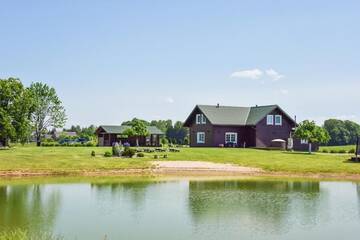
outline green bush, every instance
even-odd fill
[[[338,152],[338,153],[343,154],[347,153],[347,151],[343,149],[340,149]]]
[[[158,155],[154,155],[154,159],[158,159],[160,157]]]
[[[115,143],[112,147],[112,152],[113,156],[117,156],[119,157],[121,156],[121,152],[120,145],[117,143]]]
[[[85,145],[89,147],[95,147],[96,146],[96,142],[94,141],[89,141],[84,144]]]
[[[124,151],[122,152],[122,156],[126,157],[130,157],[131,158],[136,154],[136,150],[129,147],[125,147]]]
[[[104,157],[112,157],[112,153],[110,151],[106,151],[104,155]]]
[[[95,157],[96,154],[95,151],[92,151],[91,154],[91,156]]]
[[[58,146],[55,144],[59,144],[56,142],[51,142],[47,141],[49,142],[43,142],[42,141],[41,146],[45,147],[49,147]]]
[[[145,156],[144,153],[140,152],[141,153],[137,153],[137,157],[144,157]]]
[[[355,149],[351,149],[347,152],[350,154],[351,154],[355,153]]]
[[[324,153],[328,153],[329,152],[328,149],[323,149],[322,152]]]
[[[331,148],[330,153],[338,153],[338,151],[333,149],[332,150]]]

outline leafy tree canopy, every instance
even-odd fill
[[[34,110],[31,117],[31,120],[35,130],[36,138],[38,146],[40,146],[42,136],[47,129],[51,127],[55,128],[59,128],[63,127],[66,121],[66,117],[65,110],[54,88],[50,87],[46,84],[37,82],[38,83],[32,83],[29,88],[34,102]]]
[[[336,119],[329,119],[324,122],[324,127],[327,131],[329,134],[331,138],[328,144],[331,145],[351,145],[356,144],[357,138],[357,136],[360,136],[360,125],[354,122],[347,120],[344,121]]]
[[[31,96],[29,90],[25,88],[19,79],[15,78],[10,78],[6,79],[0,79],[0,140],[2,145],[8,145],[9,140],[16,141],[20,141],[23,143],[27,140],[31,132],[30,123],[30,116],[33,109],[33,104]]]
[[[327,143],[330,139],[330,137],[328,133],[325,129],[321,127],[316,125],[314,121],[305,120],[299,124],[295,131],[295,136],[298,138],[307,140],[311,143]]]

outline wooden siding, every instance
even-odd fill
[[[206,124],[196,124],[196,114],[202,113],[198,110],[197,110],[195,111],[194,111],[191,117],[191,123],[189,128],[190,140],[190,146],[195,147],[210,147],[214,146],[213,141],[213,134],[214,130],[213,129],[213,125],[208,121],[210,120],[206,119]],[[197,132],[204,132],[205,134],[205,143],[197,143]]]
[[[287,143],[289,136],[290,138],[292,130],[295,126],[295,124],[284,114],[278,109],[276,109],[270,113],[268,114],[273,115],[281,115],[282,117],[282,124],[281,126],[275,125],[275,119],[274,121],[274,125],[267,125],[267,117],[265,116],[256,126],[256,133],[255,146],[261,148],[270,147],[271,145],[271,141],[275,139],[282,139],[286,141]]]

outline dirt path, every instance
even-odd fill
[[[220,172],[227,173],[248,174],[252,174],[264,172],[263,170],[258,168],[246,167],[238,166],[230,164],[226,164],[206,162],[196,161],[153,161],[153,167],[154,165],[153,171],[158,172]]]

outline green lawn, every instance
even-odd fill
[[[348,151],[352,149],[355,149],[355,145],[347,145],[343,146],[322,146],[320,147],[320,151],[323,151],[325,149],[329,151],[330,152],[331,150],[340,151],[338,150],[343,150]]]
[[[270,151],[250,149],[214,148],[181,148],[180,153],[167,153],[168,158],[164,160],[179,160],[208,161],[220,163],[231,163],[243,166],[259,167],[265,170],[274,171],[281,171],[301,173],[353,173],[360,174],[360,164],[350,163],[346,161],[352,155],[346,154],[333,154],[317,153],[310,155],[306,153],[295,153],[276,151]],[[112,148],[96,147],[22,147],[18,146],[9,150],[0,150],[0,171],[33,171],[69,172],[100,170],[112,170],[140,168],[148,168],[153,157],[156,153],[146,154],[144,158],[123,159],[119,158],[107,158],[103,157],[104,151],[110,151]],[[90,154],[93,149],[97,153],[97,157],[91,157]]]

